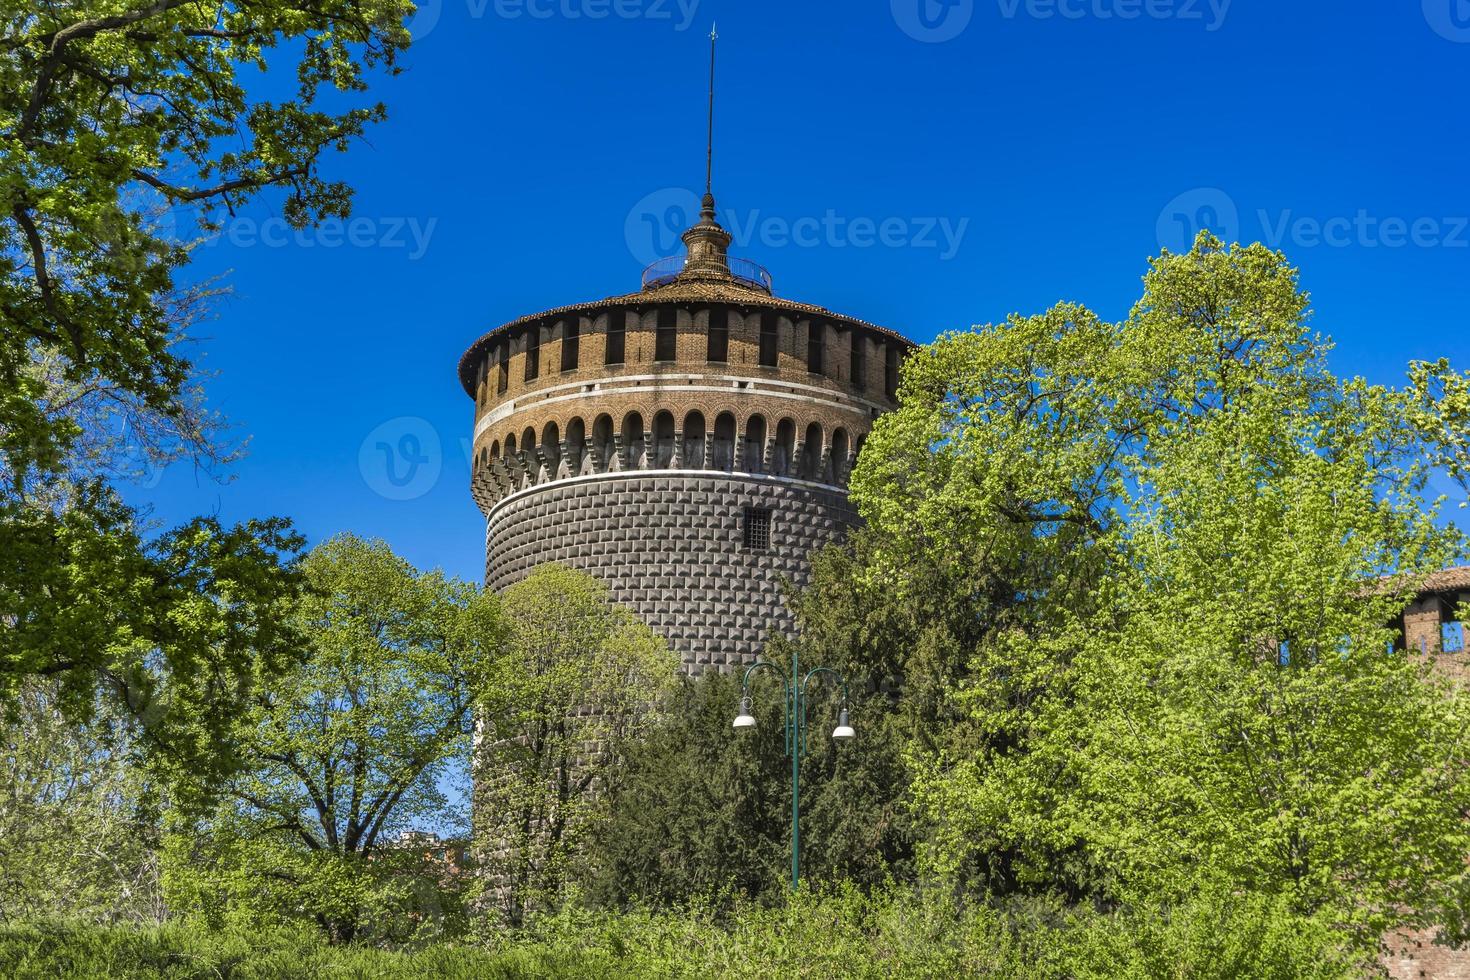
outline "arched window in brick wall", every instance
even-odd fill
[[[706,422],[703,414],[696,410],[688,413],[685,418],[683,428],[683,445],[682,450],[683,464],[686,468],[703,469],[705,462],[706,440]]]
[[[837,484],[845,484],[847,477],[847,460],[850,450],[850,440],[847,431],[840,427],[833,431],[831,461],[832,481]]]
[[[585,424],[581,418],[574,418],[568,422],[566,438],[566,459],[568,470],[571,476],[578,476],[581,471],[586,452],[586,437]]]
[[[803,445],[800,478],[808,480],[818,480],[820,462],[823,449],[822,440],[822,429],[818,423],[814,422],[807,426]]]
[[[763,472],[763,461],[767,432],[765,418],[758,414],[750,417],[746,424],[746,430],[743,451],[743,458],[739,467],[743,472],[758,473]]]
[[[540,441],[540,445],[545,458],[549,477],[555,478],[560,460],[560,439],[559,428],[556,422],[550,421],[543,428]]]
[[[664,410],[658,412],[653,419],[653,449],[650,465],[656,468],[662,469],[671,467],[676,450],[675,431],[675,421],[671,412]]]
[[[717,417],[714,428],[713,441],[713,467],[718,470],[729,471],[734,468],[736,451],[736,420],[730,412],[722,412]]]
[[[608,472],[611,468],[616,447],[613,422],[609,414],[600,414],[594,422],[593,433],[593,444],[598,457],[597,464],[597,472]]]
[[[517,450],[515,434],[511,433],[506,438],[505,453],[507,457],[515,457]]]
[[[791,472],[791,466],[794,456],[795,432],[795,422],[789,418],[782,418],[777,426],[773,451],[771,472],[776,476],[788,476]]]
[[[635,411],[627,414],[624,418],[621,430],[622,443],[627,456],[629,468],[644,468],[646,464],[645,455],[647,448],[643,417]]]

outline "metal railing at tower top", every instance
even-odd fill
[[[764,267],[748,259],[726,256],[729,272],[736,282],[772,293],[772,277]],[[642,286],[646,289],[664,285],[675,280],[687,265],[687,255],[677,255],[657,260],[645,268],[642,275]]]

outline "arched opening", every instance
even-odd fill
[[[487,448],[482,448],[478,458],[478,469],[483,470],[487,467],[489,458],[489,452]]]
[[[682,455],[684,468],[701,469],[705,466],[706,437],[706,425],[704,415],[696,410],[687,414],[684,422]]]
[[[611,467],[616,446],[612,419],[608,414],[602,414],[595,419],[593,430],[593,442],[598,458],[597,463],[599,472],[607,472]]]
[[[813,421],[805,430],[800,477],[807,480],[817,480],[819,476],[820,461],[823,449],[821,425]]]
[[[554,479],[560,459],[560,440],[559,427],[554,421],[550,421],[543,428],[540,443],[545,458],[548,474]]]
[[[672,413],[665,410],[657,413],[653,421],[653,434],[654,448],[652,464],[655,468],[663,469],[671,466],[676,451],[675,422]]]
[[[500,458],[500,445],[499,440],[494,440],[490,449],[490,457],[492,460]]]
[[[743,457],[740,467],[742,471],[752,473],[761,473],[766,439],[766,425],[764,417],[760,415],[752,415],[747,422],[743,452]]]
[[[513,432],[507,435],[506,441],[505,452],[507,457],[514,457],[517,452],[516,438]]]
[[[729,471],[733,469],[735,460],[736,423],[733,415],[728,412],[722,412],[717,417],[714,428],[713,465],[716,470]]]
[[[571,475],[576,476],[581,472],[586,452],[586,436],[585,425],[582,419],[574,418],[569,422],[566,439],[567,453],[567,466]]]
[[[784,476],[790,475],[794,454],[795,432],[795,422],[789,418],[784,418],[778,423],[772,461],[772,471],[775,475]]]
[[[848,457],[850,450],[850,442],[848,434],[844,428],[837,428],[832,435],[832,444],[831,465],[834,483],[841,485],[846,483],[848,468]]]
[[[645,468],[646,462],[644,458],[647,448],[644,424],[641,414],[635,411],[627,414],[623,420],[621,432],[622,442],[631,468]]]
[[[528,426],[523,432],[521,437],[520,446],[522,454],[532,461],[530,464],[534,470],[534,452],[536,448],[536,435],[534,429]]]

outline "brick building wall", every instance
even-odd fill
[[[1402,643],[1406,650],[1432,659],[1437,670],[1460,683],[1467,679],[1467,661],[1465,650],[1446,649],[1443,644],[1445,626],[1470,616],[1470,568],[1454,568],[1432,575],[1418,596],[1404,611],[1400,624]],[[1385,938],[1382,962],[1393,980],[1470,980],[1470,950],[1457,950],[1435,943],[1436,930],[1402,930]]]

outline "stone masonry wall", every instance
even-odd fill
[[[691,674],[710,669],[726,670],[753,662],[770,636],[793,629],[782,581],[804,586],[809,572],[808,557],[811,550],[839,539],[858,519],[842,492],[808,483],[742,474],[629,472],[544,484],[505,498],[489,515],[486,583],[498,592],[526,575],[537,564],[553,560],[593,573],[609,586],[615,599],[670,641]],[[743,518],[747,506],[771,509],[770,549],[759,553],[744,549]]]

